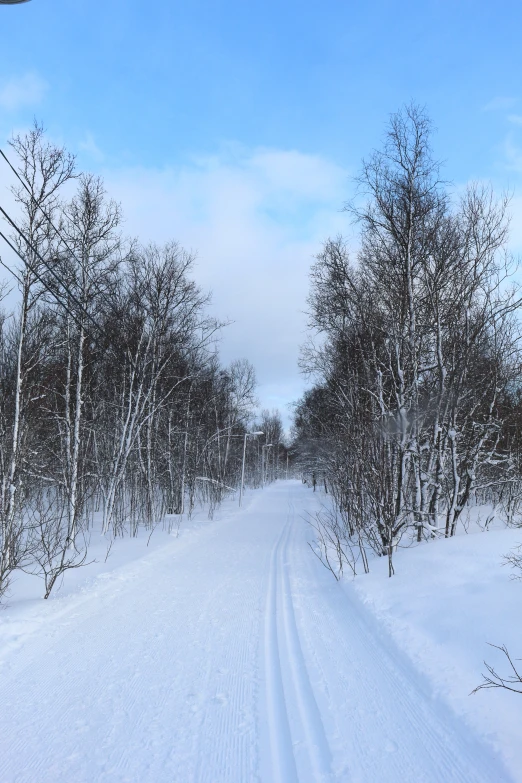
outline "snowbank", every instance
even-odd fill
[[[3,665],[8,665],[15,650],[22,647],[29,636],[37,632],[43,626],[50,627],[71,610],[79,609],[82,603],[107,588],[115,581],[128,582],[147,562],[147,557],[158,550],[173,546],[173,552],[188,545],[204,533],[208,526],[227,519],[240,512],[236,499],[231,498],[223,502],[210,521],[207,508],[196,508],[190,518],[173,516],[170,521],[171,532],[166,531],[165,526],[159,525],[152,532],[139,527],[137,536],[112,537],[101,533],[101,519],[95,520],[94,526],[89,532],[88,558],[85,565],[77,569],[68,570],[58,581],[49,599],[43,601],[44,589],[44,580],[35,575],[19,571],[15,572],[8,593],[4,596],[0,605],[0,674]],[[244,508],[248,509],[257,494],[249,491],[244,498]]]
[[[482,690],[470,696],[471,691],[481,682],[485,659],[500,673],[509,673],[504,655],[487,644],[506,645],[513,658],[522,658],[522,625],[519,620],[522,600],[522,581],[513,580],[513,570],[502,563],[503,556],[522,541],[522,529],[511,529],[480,531],[474,525],[475,532],[397,552],[395,563],[396,575],[389,580],[385,558],[372,560],[370,574],[356,577],[351,584],[345,579],[345,588],[356,593],[363,602],[386,627],[397,643],[432,682],[434,694],[439,695],[499,752],[516,780],[522,781],[522,744],[519,739],[522,722],[522,696],[502,690]]]

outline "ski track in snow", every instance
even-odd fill
[[[343,589],[312,555],[307,545],[312,532],[301,517],[318,502],[299,482],[281,482],[258,494],[245,511],[208,527],[186,547],[176,542],[112,573],[75,600],[66,599],[49,623],[25,639],[24,646],[5,652],[0,685],[0,783],[296,783],[508,783],[512,781],[494,755],[439,699],[356,597],[349,584]]]
[[[330,752],[324,729],[307,672],[296,624],[287,570],[288,542],[293,523],[294,513],[293,503],[289,502],[289,518],[274,548],[271,558],[266,613],[266,685],[268,708],[268,718],[274,783],[298,783],[302,778],[297,771],[287,703],[296,705],[296,717],[300,722],[306,738],[304,745],[308,762],[313,772],[313,780],[319,783],[330,780]],[[282,662],[288,667],[290,675],[286,681],[286,690],[283,683]],[[280,621],[278,630],[278,616]]]
[[[322,695],[321,707],[328,720],[327,730],[336,762],[332,779],[351,783],[370,783],[374,781],[414,783],[494,783],[513,780],[493,755],[443,703],[431,694],[429,686],[359,601],[350,586],[344,592],[325,569],[318,571],[304,546],[294,545],[292,567],[295,588],[294,594],[298,600],[311,669],[316,671],[318,694]],[[293,533],[302,544],[307,532],[302,527]]]

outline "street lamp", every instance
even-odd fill
[[[267,449],[273,447],[273,444],[266,444],[262,446],[262,485],[264,489],[265,481],[265,462],[264,449]]]
[[[6,4],[4,5],[14,4],[18,4],[30,1],[28,0],[0,0],[0,4]]]
[[[260,431],[249,433],[244,433],[244,443],[242,465],[242,469],[240,489],[239,500],[239,505],[241,508],[243,491],[244,479],[245,463],[246,451],[246,447],[247,437],[252,436],[264,435],[264,432]]]

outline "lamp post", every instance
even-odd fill
[[[266,444],[262,446],[262,486],[264,489],[265,481],[265,454],[264,450],[272,447],[274,445],[272,444]]]
[[[252,433],[244,433],[244,444],[243,451],[242,468],[241,479],[239,499],[239,505],[241,508],[242,502],[243,491],[244,479],[245,465],[246,451],[246,447],[247,437],[252,436],[256,436],[265,434],[261,431],[257,431]]]

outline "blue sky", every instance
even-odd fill
[[[12,130],[26,127],[36,114],[52,135],[78,154],[80,166],[104,174],[111,194],[121,201],[127,217],[126,232],[148,239],[174,238],[198,252],[197,279],[213,290],[215,311],[235,321],[223,336],[222,357],[248,356],[258,368],[262,404],[283,406],[303,388],[295,364],[303,336],[307,273],[312,257],[328,234],[352,230],[340,208],[351,192],[350,177],[356,172],[361,158],[379,143],[388,114],[412,98],[427,106],[437,129],[434,144],[437,155],[447,161],[446,176],[458,187],[471,179],[490,179],[496,187],[513,189],[513,247],[522,248],[522,5],[518,2],[426,0],[395,2],[273,2],[133,0],[33,0],[25,5],[0,8],[0,141],[3,147]]]

